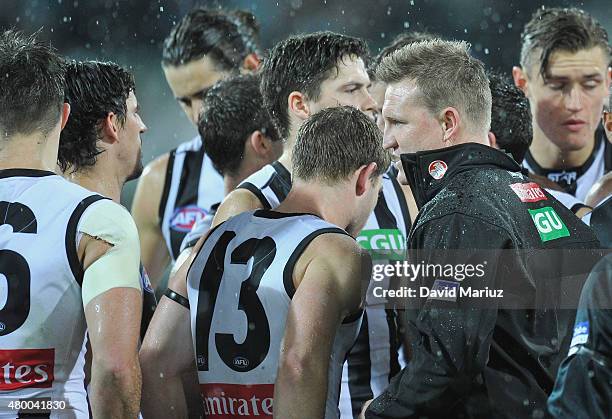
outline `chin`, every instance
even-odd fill
[[[555,137],[559,141],[553,141],[558,148],[562,151],[568,152],[577,151],[581,150],[589,146],[593,143],[594,139],[594,135],[587,135],[580,133],[571,133],[569,134],[565,133]]]

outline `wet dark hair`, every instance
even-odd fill
[[[427,32],[412,31],[401,33],[394,38],[392,42],[381,50],[378,55],[373,58],[368,69],[368,72],[372,81],[373,81],[375,77],[376,69],[383,59],[403,47],[412,43],[439,38],[439,36]]]
[[[279,136],[269,116],[262,103],[262,98],[259,88],[259,77],[254,75],[238,75],[218,82],[210,89],[204,98],[203,108],[204,110],[199,119],[198,129],[202,139],[205,151],[212,161],[216,169],[223,174],[235,174],[239,169],[244,157],[244,149],[245,143],[251,134],[257,130],[273,141],[279,141]]]
[[[538,63],[540,65],[539,72],[546,81],[549,61],[552,54],[558,51],[576,52],[580,50],[596,47],[601,47],[607,55],[606,62],[610,57],[610,48],[608,44],[608,34],[601,24],[585,11],[575,8],[548,8],[542,7],[537,10],[525,27],[521,35],[522,44],[521,53],[521,66],[528,72],[535,63],[534,56],[535,52],[539,52]]]
[[[307,181],[312,179],[316,179],[332,184],[346,179],[362,166],[373,162],[377,164],[377,168],[372,176],[377,176],[386,172],[390,164],[390,153],[383,149],[382,134],[375,123],[358,109],[350,106],[341,106],[324,109],[314,114],[303,123],[299,130],[292,155],[293,175],[297,178]]]
[[[66,86],[65,99],[71,106],[71,114],[65,127],[61,134],[58,157],[58,164],[63,172],[70,168],[74,172],[95,165],[96,157],[102,152],[98,147],[100,123],[112,112],[117,116],[120,123],[124,125],[127,112],[127,100],[131,91],[135,89],[134,79],[131,73],[114,63],[110,62],[84,61],[84,62],[73,61],[68,63],[66,71]]]
[[[64,60],[49,43],[36,39],[40,32],[27,36],[18,31],[11,30],[0,33],[0,140],[18,134],[27,135],[39,131],[46,135],[55,127],[59,120],[64,100]]]
[[[290,93],[294,91],[303,92],[310,100],[317,100],[320,93],[320,87],[323,81],[330,77],[332,71],[337,69],[338,62],[348,55],[355,55],[365,60],[368,56],[368,48],[364,41],[357,38],[329,32],[319,32],[310,34],[292,36],[280,42],[274,46],[265,60],[261,72],[261,89],[265,106],[269,113],[282,138],[287,138],[289,134],[289,115],[287,107],[287,99]]]
[[[259,27],[254,16],[248,12],[239,10],[230,12],[216,11],[203,8],[195,8],[188,13],[172,30],[164,42],[162,57],[162,65],[180,66],[201,58],[206,55],[211,57],[220,70],[230,71],[238,69],[246,56],[252,53],[259,53]]]
[[[517,163],[522,163],[527,152],[531,144],[533,135],[531,114],[528,100],[520,89],[516,87],[512,81],[507,77],[497,72],[488,72],[489,82],[492,98],[491,130],[495,135],[498,147],[511,154]]]

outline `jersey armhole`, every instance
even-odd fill
[[[172,181],[173,169],[176,151],[176,149],[170,151],[164,180],[164,184],[161,197],[158,211],[159,217],[159,223],[161,228],[163,222],[168,199],[170,188]]]
[[[77,247],[77,235],[78,225],[81,218],[86,209],[92,204],[103,199],[109,199],[99,195],[91,195],[81,201],[77,206],[71,215],[67,226],[65,238],[65,247],[69,265],[75,279],[79,286],[81,286],[83,281],[84,271],[78,256]]]
[[[193,258],[191,263],[186,273],[185,278],[187,281],[190,273],[195,261],[196,261],[203,249],[206,243],[218,227],[219,227],[225,223],[225,221],[213,227],[206,233],[205,232],[206,237],[205,237],[204,241]]]
[[[328,228],[324,228],[314,231],[307,236],[300,242],[291,255],[288,260],[283,271],[283,281],[285,290],[289,298],[292,299],[296,291],[293,281],[293,272],[297,261],[304,251],[307,246],[317,237],[323,234],[330,233],[335,233],[350,236],[347,232],[339,228],[329,227]]]
[[[235,189],[244,189],[249,191],[255,195],[265,209],[271,209],[271,206],[269,202],[261,191],[261,190],[251,183],[249,182],[243,182]]]

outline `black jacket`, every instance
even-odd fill
[[[609,255],[597,265],[585,285],[581,297],[569,356],[561,365],[554,390],[549,400],[549,412],[556,418],[588,419],[595,418],[609,419],[612,415],[612,255]]]
[[[458,417],[541,417],[546,410],[546,399],[552,390],[558,367],[568,350],[580,290],[600,251],[581,251],[568,252],[564,249],[592,249],[600,246],[591,229],[554,198],[522,175],[520,166],[506,154],[484,145],[469,143],[438,150],[402,155],[402,164],[420,210],[409,238],[410,258],[418,263],[475,262],[486,260],[486,276],[462,281],[445,281],[463,288],[503,290],[503,300],[459,297],[452,301],[435,298],[420,298],[409,304],[415,309],[406,310],[407,326],[412,345],[412,357],[407,367],[393,379],[388,389],[370,405],[365,418]],[[417,283],[430,289],[439,286],[437,278],[418,278]]]

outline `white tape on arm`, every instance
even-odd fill
[[[136,288],[142,291],[139,268],[140,268],[140,247],[138,234],[136,226],[129,212],[122,206],[109,200],[102,200],[91,205],[82,216],[78,228],[78,232],[105,241],[112,246],[107,252],[88,267],[85,271],[82,286],[82,298],[84,307],[95,297],[113,288],[122,287]]]

